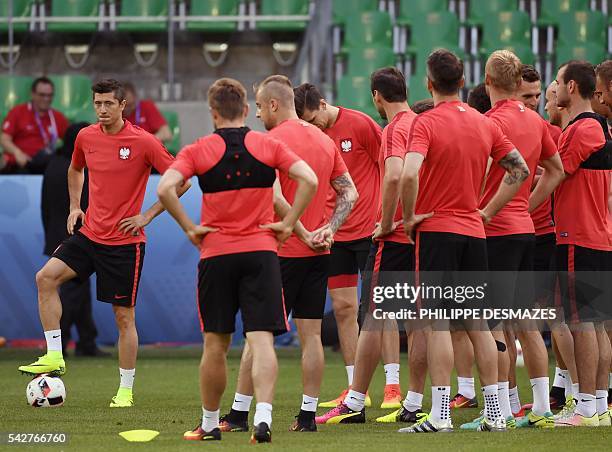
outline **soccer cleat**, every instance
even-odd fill
[[[563,419],[560,419],[555,422],[555,426],[566,427],[599,427],[599,416],[596,414],[590,417],[586,417],[581,415],[575,412],[574,414]]]
[[[66,370],[65,362],[60,352],[50,352],[40,357],[34,362],[28,365],[21,366],[17,369],[24,374],[35,376],[42,374],[47,374],[51,376],[58,377],[64,375]]]
[[[608,427],[612,426],[612,414],[609,409],[607,412],[598,416],[599,420],[599,426],[602,427]]]
[[[515,416],[508,416],[506,419],[506,429],[509,430],[513,430],[517,428],[517,420],[513,417]]]
[[[325,402],[319,403],[318,407],[327,408],[333,408],[337,407],[341,403],[342,403],[347,395],[350,387],[344,390],[343,390],[341,394],[335,399]],[[370,396],[366,391],[366,396],[364,405],[366,407],[370,407],[372,402]]]
[[[183,439],[186,440],[204,441],[217,440],[221,440],[221,432],[220,428],[216,428],[208,432],[204,431],[200,424],[196,428],[191,431],[184,432]]]
[[[122,408],[131,407],[134,405],[132,389],[126,388],[122,388],[120,387],[118,391],[116,396],[113,397],[110,403],[109,407],[114,408]]]
[[[314,417],[307,419],[302,418],[298,415],[299,416],[295,416],[295,419],[289,430],[295,432],[317,432],[317,425]]]
[[[562,409],[565,402],[566,397],[565,396],[565,392],[564,388],[556,387],[558,386],[553,386],[550,391],[549,399],[550,401],[550,408],[554,410],[555,409]]]
[[[401,406],[400,408],[384,416],[376,418],[376,422],[381,423],[394,423],[398,422],[409,423],[416,423],[421,417],[426,415],[426,413],[423,413],[421,409],[418,409],[414,411],[410,411]]]
[[[398,430],[399,433],[448,433],[453,431],[452,423],[450,418],[445,421],[435,421],[431,419],[430,414],[424,414],[424,416],[421,416],[417,422],[413,426],[404,428]]]
[[[499,417],[493,421],[488,420],[486,417],[483,417],[477,429],[477,430],[482,432],[486,431],[491,432],[502,432],[507,431],[506,419],[503,417]]]
[[[231,412],[227,414],[220,417],[219,424],[219,429],[223,432],[246,432],[249,430],[248,421],[246,420],[239,420],[233,417]]]
[[[401,389],[399,384],[389,384],[385,385],[384,392],[384,398],[381,404],[380,409],[396,409],[402,407],[402,402]]]
[[[461,430],[469,430],[474,431],[478,430],[478,428],[481,422],[484,418],[484,410],[481,410],[479,417],[475,418],[473,421],[466,423],[462,424],[460,427]]]
[[[450,403],[450,409],[469,408],[474,408],[478,407],[478,401],[476,397],[469,399],[458,392],[453,398]]]
[[[527,412],[525,409],[526,408],[521,407],[521,408],[518,412],[514,413],[513,414],[513,418],[514,416],[516,420],[517,419],[521,418],[525,416]]]
[[[553,419],[555,422],[572,417],[574,414],[576,406],[576,403],[573,397],[570,395],[567,396],[565,404],[560,412],[553,416]]]
[[[554,428],[555,422],[552,412],[548,412],[543,415],[537,415],[531,411],[525,416],[516,422],[516,428]]]
[[[253,427],[252,436],[251,434],[250,442],[251,444],[260,443],[269,443],[272,441],[272,437],[270,428],[267,423],[262,422],[257,425]]]
[[[339,405],[321,416],[317,416],[315,419],[316,424],[326,424],[365,423],[365,408],[361,411],[353,411],[343,403],[340,403]]]

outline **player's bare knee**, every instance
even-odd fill
[[[357,307],[350,299],[343,298],[333,303],[334,314],[337,320],[342,320],[354,318],[357,316]]]
[[[39,291],[50,291],[57,290],[59,284],[58,279],[51,274],[44,266],[41,270],[36,273],[36,283]]]

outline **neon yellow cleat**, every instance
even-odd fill
[[[381,409],[399,409],[402,405],[402,399],[400,385],[398,384],[391,384],[385,385],[384,392],[384,397],[383,401],[381,405]]]
[[[43,356],[38,358],[35,362],[29,365],[20,366],[18,370],[25,374],[32,375],[48,374],[57,377],[64,375],[66,370],[65,363],[61,352],[49,352]]]
[[[117,395],[113,397],[109,406],[109,407],[114,408],[124,408],[131,407],[134,405],[132,389],[128,388],[124,388],[120,387],[117,393]]]
[[[543,415],[537,415],[531,411],[528,414],[516,422],[516,428],[554,428],[555,424],[555,421],[551,412],[548,412]]]
[[[344,390],[343,390],[341,394],[336,398],[332,400],[326,402],[322,402],[318,404],[319,407],[326,408],[333,408],[337,407],[341,403],[342,403],[347,395],[350,387]],[[365,407],[370,407],[372,403],[369,395],[366,391]]]

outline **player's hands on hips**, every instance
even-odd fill
[[[31,157],[26,154],[22,151],[20,151],[15,153],[14,152],[14,156],[17,166],[21,168],[25,167],[27,164],[31,159]]]
[[[293,231],[293,227],[282,222],[271,223],[262,225],[260,225],[260,228],[265,229],[269,229],[274,232],[279,243],[279,247],[292,235]]]
[[[393,232],[401,223],[401,221],[397,221],[399,222],[394,222],[390,225],[384,225],[381,223],[376,223],[375,228],[372,235],[372,241],[376,240],[386,236]]]
[[[75,209],[70,211],[67,221],[67,230],[68,234],[73,235],[76,224],[79,220],[83,223],[85,216],[84,212],[80,209]]]
[[[125,234],[135,236],[139,235],[141,229],[150,223],[151,219],[146,218],[143,214],[139,214],[135,216],[122,219],[119,223],[119,230]]]
[[[403,221],[404,230],[410,244],[414,244],[414,233],[417,226],[423,221],[428,218],[432,217],[434,214],[433,212],[429,212],[431,213],[414,215],[408,219]]]
[[[481,210],[479,209],[478,211],[485,225],[489,223],[491,221],[491,217],[485,210]]]
[[[217,232],[219,229],[201,225],[194,225],[194,227],[186,231],[186,234],[189,239],[198,249],[201,247],[201,243],[203,239],[208,233],[213,232]]]

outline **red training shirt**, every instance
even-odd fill
[[[391,157],[398,157],[404,159],[408,145],[409,132],[414,120],[418,116],[411,110],[399,112],[383,130],[381,140],[381,147],[379,155],[379,168],[381,185],[383,181],[385,173],[385,161]],[[399,224],[394,231],[378,240],[383,241],[388,241],[407,244],[408,239],[403,229],[403,225]],[[397,207],[393,220],[395,222],[401,221],[403,216],[401,203],[401,199]],[[382,189],[381,194],[378,211],[377,222],[382,222]]]
[[[379,156],[381,141],[381,128],[374,120],[367,115],[355,110],[339,107],[339,112],[335,122],[332,126],[324,131],[334,142],[339,150],[357,189],[359,197],[347,219],[334,236],[334,241],[351,241],[371,237],[376,221],[376,211],[372,207],[378,205],[380,196]],[[331,212],[335,206],[336,193],[332,189],[328,201],[328,208]]]
[[[167,122],[152,100],[139,100],[131,114],[125,117],[129,122],[140,127],[150,133],[154,134],[163,126],[167,124]]]
[[[257,251],[277,251],[278,245],[275,234],[269,230],[260,228],[260,225],[274,222],[273,187],[249,188],[208,193],[204,193],[202,198],[201,221],[202,225],[220,229],[216,232],[209,233],[203,238],[200,255],[202,259],[229,254]],[[171,168],[180,172],[186,180],[195,175],[203,175],[218,164],[226,152],[226,146],[222,137],[216,133],[201,138],[181,150]],[[286,173],[293,164],[300,160],[285,144],[268,135],[254,131],[248,131],[245,136],[244,144],[250,154],[261,163]]]
[[[18,105],[11,109],[4,120],[2,127],[2,131],[11,137],[14,144],[30,157],[36,155],[41,149],[45,148],[45,139],[42,135],[36,120],[36,115],[31,102]],[[69,125],[68,121],[62,113],[56,110],[52,109],[47,112],[39,115],[40,122],[47,141],[51,142],[53,131],[53,123],[50,116],[53,116],[57,131],[57,138],[62,139]],[[6,153],[7,162],[10,166],[15,164],[15,160],[12,154]]]
[[[313,125],[298,119],[291,119],[283,122],[268,133],[289,146],[292,151],[312,168],[318,179],[318,187],[316,193],[301,217],[300,220],[307,230],[313,231],[329,222],[330,218],[326,213],[326,207],[328,194],[331,190],[335,193],[329,182],[348,172],[347,168],[338,150],[330,138]],[[329,251],[318,253],[312,250],[294,234],[279,249],[279,256],[292,258],[316,256],[323,254],[329,254]],[[289,204],[293,204],[298,184],[285,173],[280,173],[278,177],[281,185],[283,194]]]
[[[100,124],[93,124],[81,130],[77,135],[72,160],[72,166],[78,169],[87,167],[89,178],[89,205],[85,216],[85,220],[80,232],[95,242],[108,245],[122,245],[147,241],[143,228],[137,236],[128,235],[118,230],[120,220],[140,214],[148,180],[152,166],[161,174],[173,163],[173,158],[156,138],[142,129],[124,120],[124,126],[117,134],[109,135],[103,132]]]
[[[438,103],[433,109],[421,114],[414,120],[410,136],[408,152],[416,152],[425,156],[419,177],[419,190],[415,210],[416,214],[435,213],[432,217],[425,220],[417,227],[419,231],[452,233],[480,238],[485,238],[484,226],[478,210],[480,194],[489,156],[496,163],[515,148],[494,122],[466,104],[459,101]]]
[[[556,143],[552,140],[545,121],[535,112],[525,107],[521,101],[506,99],[498,102],[485,115],[494,121],[505,135],[519,151],[526,162],[530,172],[529,177],[525,180],[516,194],[491,220],[485,227],[486,236],[501,236],[517,234],[535,234],[534,224],[528,211],[530,190],[535,175],[538,162],[553,157],[557,152]],[[507,173],[500,165],[492,165],[486,180],[484,192],[480,204],[480,209],[484,208],[497,192],[503,179]]]
[[[609,220],[608,211],[608,198],[610,187],[610,171],[586,169],[579,167],[581,163],[588,159],[590,155],[602,148],[606,142],[602,127],[594,118],[583,118],[569,125],[563,132],[559,141],[559,150],[566,176],[555,192],[555,215],[557,244],[571,244],[597,250],[612,251],[612,224]]]

